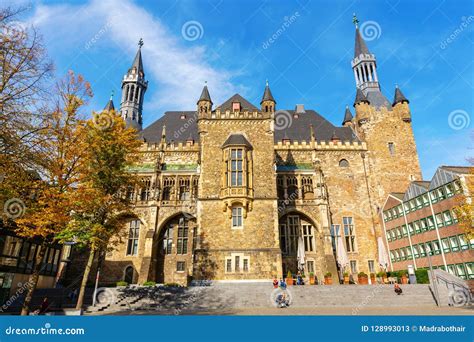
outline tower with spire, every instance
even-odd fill
[[[357,88],[361,89],[366,95],[368,90],[374,89],[379,90],[380,88],[378,80],[375,54],[370,53],[358,27],[358,21],[354,14],[353,22],[354,22],[356,28],[355,35],[355,42],[354,57],[351,64],[353,70]]]
[[[263,96],[260,105],[261,103],[261,111],[265,113],[272,113],[275,111],[276,103],[269,86],[268,80],[267,79]]]
[[[207,85],[207,81],[206,81],[201,93],[200,97],[197,102],[197,109],[198,117],[202,118],[206,117],[210,116],[209,115],[212,111],[212,107],[213,103],[211,99]]]
[[[140,131],[142,130],[142,124],[143,120],[142,115],[144,97],[148,84],[145,77],[141,53],[141,49],[143,45],[143,40],[140,38],[138,45],[139,47],[132,65],[128,71],[124,76],[122,82],[122,95],[120,113],[127,125],[127,127],[132,127]]]

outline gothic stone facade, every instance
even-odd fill
[[[141,149],[141,163],[132,170],[140,180],[140,186],[128,192],[139,218],[125,227],[128,238],[106,257],[101,277],[105,283],[123,280],[134,283],[149,281],[186,284],[192,279],[231,280],[260,280],[284,276],[289,271],[296,273],[302,266],[307,277],[311,271],[321,280],[328,271],[338,275],[336,241],[341,238],[350,261],[346,268],[347,272],[378,272],[377,238],[383,234],[379,217],[379,212],[388,194],[401,188],[406,188],[411,181],[422,180],[411,123],[409,103],[397,87],[393,104],[381,93],[377,75],[375,56],[369,52],[357,28],[355,54],[352,64],[356,81],[355,116],[347,107],[342,127],[336,127],[316,112],[298,104],[294,110],[277,110],[276,102],[267,83],[262,100],[258,108],[237,94],[214,109],[207,85],[203,90],[195,111],[168,111],[159,119],[142,131],[142,106],[146,85],[140,48],[132,66],[123,79],[120,113],[129,124],[139,130],[144,142]],[[304,266],[300,261],[304,249]],[[114,108],[110,101],[106,109]]]

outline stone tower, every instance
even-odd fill
[[[201,118],[208,117],[212,111],[212,107],[213,103],[210,96],[207,85],[207,81],[205,85],[206,86],[204,86],[199,99],[197,102],[197,112],[199,117]]]
[[[265,113],[272,113],[275,111],[276,103],[275,99],[274,99],[269,86],[268,81],[267,81],[263,96],[260,105],[261,103],[261,111]]]
[[[411,116],[408,101],[397,86],[395,93],[394,101],[390,102],[381,92],[377,72],[376,59],[374,54],[370,52],[357,26],[357,20],[355,20],[356,25],[355,38],[355,54],[351,64],[354,72],[356,87],[356,97],[354,102],[355,114],[354,119],[346,112],[343,125],[351,125],[358,136],[367,143],[368,152],[362,156],[366,165],[365,170],[371,197],[371,207],[374,213],[382,206],[382,202],[390,192],[397,191],[404,189],[409,185],[410,181],[422,179],[417,150],[411,123]]]
[[[139,47],[131,68],[128,71],[124,76],[122,82],[122,95],[120,112],[128,127],[133,127],[139,131],[142,131],[142,113],[144,97],[148,84],[145,78],[141,53],[141,48],[143,45],[143,41],[141,38],[139,42]]]

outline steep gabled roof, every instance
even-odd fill
[[[262,99],[260,103],[263,103],[265,101],[272,101],[276,103],[276,102],[272,94],[269,86],[267,82]]]
[[[360,88],[357,88],[356,93],[356,97],[354,103],[354,108],[355,106],[355,105],[360,103],[363,102],[370,104],[370,102]]]
[[[348,106],[346,106],[346,108],[344,118],[342,124],[343,125],[348,122],[351,122],[353,118],[353,116]]]
[[[163,126],[166,125],[166,141],[183,142],[190,139],[198,142],[199,138],[197,123],[197,111],[170,111],[165,113],[162,117],[140,132],[140,136],[148,143],[156,143],[160,142],[162,133]]]
[[[109,100],[104,108],[104,111],[108,111],[115,110],[112,98],[109,99],[111,100]]]
[[[248,111],[258,111],[258,108],[252,104],[247,100],[244,98],[239,94],[234,94],[234,95],[216,108],[220,110],[221,111],[232,110],[232,104],[236,102],[240,103],[241,109],[243,111],[247,110]]]
[[[141,46],[140,46],[137,52],[131,67],[131,69],[136,68],[137,72],[138,73],[142,73],[140,74],[144,75],[144,72],[142,59],[141,50]]]

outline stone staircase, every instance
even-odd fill
[[[209,286],[193,286],[186,288],[177,288],[160,286],[150,287],[131,287],[122,289],[114,288],[107,289],[108,293],[104,300],[100,300],[98,305],[86,309],[85,314],[115,313],[122,311],[148,310],[166,313],[192,312],[213,312],[218,313],[241,308],[270,308],[275,305],[275,299],[280,290],[275,290],[270,282],[257,282],[253,283],[214,283]],[[348,307],[357,310],[367,307],[435,307],[436,303],[428,285],[402,285],[403,294],[399,296],[394,293],[393,285],[341,285],[329,286],[319,285],[315,286],[290,286],[287,293],[290,298],[292,307],[304,308],[325,307]]]

